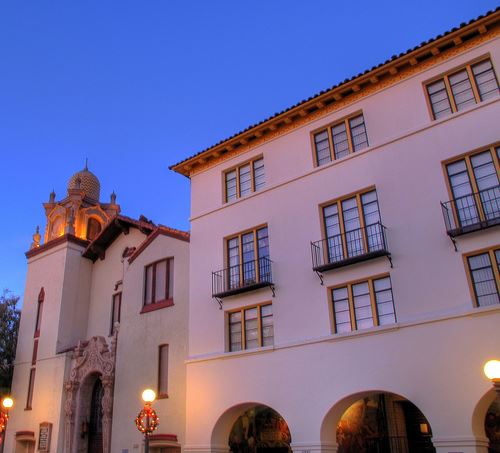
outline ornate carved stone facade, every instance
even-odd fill
[[[103,453],[110,453],[111,431],[115,369],[117,334],[117,328],[111,340],[110,348],[103,336],[92,337],[89,341],[80,341],[73,354],[69,381],[65,382],[66,401],[65,406],[64,453],[80,453],[87,452],[88,447],[85,427],[89,418],[92,389],[97,379],[101,380],[104,391],[102,404]]]

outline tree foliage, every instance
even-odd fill
[[[17,304],[19,300],[19,296],[14,295],[6,289],[0,296],[0,393],[7,393],[10,389],[13,373],[20,318],[20,310],[17,309]]]

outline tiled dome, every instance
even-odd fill
[[[74,174],[70,179],[68,183],[68,190],[78,188],[78,178],[80,181],[79,188],[84,191],[86,196],[99,202],[100,194],[100,183],[97,177],[85,167],[85,169]]]

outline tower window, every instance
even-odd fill
[[[99,234],[101,230],[101,225],[99,221],[94,218],[89,218],[87,225],[87,232],[86,236],[88,240],[94,240]]]

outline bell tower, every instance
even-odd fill
[[[97,236],[108,221],[120,212],[120,207],[116,202],[116,193],[111,194],[109,203],[100,203],[100,183],[98,179],[88,168],[87,163],[84,169],[74,174],[68,181],[66,197],[58,201],[53,190],[50,194],[48,202],[43,204],[47,218],[44,239],[44,244],[67,234],[86,240],[92,240]]]

